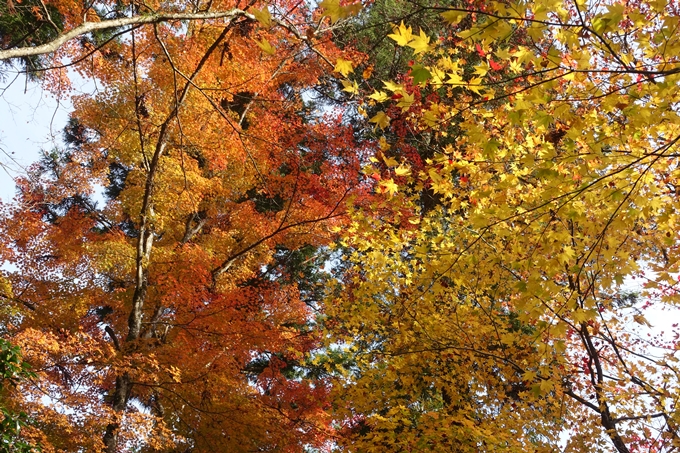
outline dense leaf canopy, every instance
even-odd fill
[[[350,296],[332,299],[327,306],[331,343],[341,339],[356,354],[358,370],[339,392],[351,395],[341,409],[351,421],[350,450],[469,451],[599,451],[670,451],[678,446],[676,335],[650,335],[644,309],[675,310],[677,275],[677,185],[678,100],[677,12],[673,3],[670,3],[498,2],[472,3],[462,8],[436,8],[454,32],[436,39],[401,22],[390,36],[400,46],[416,49],[411,71],[400,78],[371,85],[370,102],[384,107],[369,120],[388,132],[378,154],[364,171],[379,181],[375,190],[388,198],[353,212],[353,229],[345,239],[353,264],[344,282]],[[625,292],[621,284],[632,277],[643,281],[645,304]],[[418,154],[405,152],[404,138],[421,140]],[[423,191],[433,193],[435,202],[423,203]]]
[[[148,451],[549,452],[670,452],[680,447],[678,325],[654,328],[677,315],[680,106],[680,10],[673,0],[586,3],[580,0],[421,2],[319,2],[283,2],[226,2],[144,5],[115,2],[75,10],[59,1],[10,12],[0,22],[0,60],[22,59],[25,70],[42,69],[44,83],[58,90],[65,75],[49,65],[69,64],[99,85],[96,95],[76,97],[62,148],[49,151],[19,183],[16,200],[2,206],[0,256],[3,261],[1,326],[3,336],[20,347],[36,374],[21,377],[3,402],[29,415],[20,435],[45,451]]]

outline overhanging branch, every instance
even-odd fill
[[[254,19],[254,16],[240,9],[232,9],[227,11],[188,13],[156,13],[130,17],[105,20],[98,22],[86,22],[71,30],[62,34],[53,40],[45,44],[37,46],[12,48],[4,50],[0,50],[0,61],[31,56],[42,55],[54,52],[67,42],[85,34],[98,30],[104,30],[133,25],[154,24],[171,21],[186,20],[203,20],[227,18],[246,17]]]

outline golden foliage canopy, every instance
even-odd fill
[[[327,304],[329,345],[341,342],[357,361],[338,393],[338,409],[347,426],[347,451],[612,451],[671,451],[679,446],[677,330],[660,336],[652,330],[646,310],[678,314],[678,142],[680,138],[680,39],[677,3],[669,1],[597,2],[539,0],[535,1],[468,2],[459,7],[437,7],[444,22],[436,37],[400,22],[390,36],[399,52],[414,52],[410,70],[393,81],[363,81],[371,121],[382,134],[379,153],[365,169],[384,198],[353,210],[353,222],[344,239],[350,268],[344,293]],[[638,295],[626,293],[625,281],[641,282]]]

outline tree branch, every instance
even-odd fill
[[[105,332],[108,334],[112,341],[116,350],[120,352],[121,350],[120,344],[118,339],[115,333],[111,327],[107,325],[105,328]]]
[[[67,42],[85,34],[98,30],[104,30],[128,26],[130,25],[153,24],[170,21],[191,20],[203,20],[227,18],[232,19],[238,17],[246,17],[254,19],[254,16],[239,9],[233,9],[228,11],[189,13],[156,13],[131,17],[113,19],[96,22],[86,22],[69,31],[62,34],[53,40],[43,45],[0,50],[0,61],[16,58],[48,54],[54,52]]]

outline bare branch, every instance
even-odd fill
[[[105,328],[105,332],[108,334],[112,341],[116,350],[121,352],[121,349],[119,341],[115,333],[111,327],[107,325]]]
[[[54,52],[67,42],[88,33],[99,30],[105,30],[133,25],[150,24],[155,24],[163,22],[187,20],[202,20],[243,17],[254,19],[253,16],[240,9],[234,9],[226,11],[191,13],[156,13],[130,17],[105,20],[98,22],[86,22],[75,28],[62,34],[50,42],[39,46],[12,48],[13,49],[0,50],[0,61],[16,58],[48,54]]]

